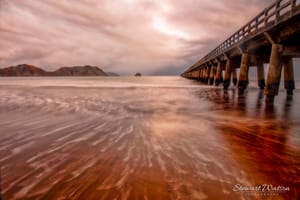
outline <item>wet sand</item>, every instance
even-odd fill
[[[154,86],[144,85],[121,84],[123,86],[110,88],[95,84],[95,87],[82,87],[82,85],[40,85],[15,83],[10,85],[0,84],[0,157],[2,194],[5,199],[128,199],[132,200],[203,199],[293,199],[299,198],[300,178],[300,92],[296,90],[294,100],[286,100],[284,91],[281,91],[274,107],[265,106],[263,96],[259,90],[250,88],[244,97],[239,97],[233,88],[226,93],[220,88],[196,85],[192,81],[175,78],[182,82],[181,88],[163,84]],[[266,184],[289,187],[290,191],[280,192],[257,192],[233,191],[237,184],[245,186],[252,186]]]

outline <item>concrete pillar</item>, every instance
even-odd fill
[[[283,46],[278,44],[272,44],[272,48],[271,53],[269,64],[269,68],[267,76],[267,82],[265,90],[266,99],[266,103],[271,104],[274,102],[274,97],[278,95],[278,93],[280,82],[281,75],[282,69],[282,59],[281,55],[283,48]]]
[[[220,83],[223,83],[223,79],[224,81],[223,76],[223,64],[222,64],[220,76]]]
[[[212,65],[210,72],[209,84],[212,85],[214,84],[214,75],[215,77],[214,73],[215,75],[215,70],[213,66]]]
[[[201,81],[201,76],[202,70],[203,69],[199,68],[199,81]]]
[[[212,66],[209,66],[208,74],[207,83],[209,84],[211,72],[212,72],[213,68]]]
[[[204,70],[205,69],[201,68],[200,80],[203,81],[204,71]]]
[[[293,91],[295,88],[294,73],[294,69],[293,62],[292,58],[288,57],[290,58],[286,58],[283,60],[284,74],[284,86],[287,91],[287,96],[293,96]]]
[[[208,83],[210,75],[211,68],[209,65],[207,68],[206,76],[205,83]]]
[[[236,68],[232,68],[232,77],[234,86],[236,86],[238,81],[237,76]]]
[[[224,90],[227,90],[230,85],[231,75],[231,69],[232,61],[229,59],[227,59],[225,71],[225,75],[223,83],[223,86]]]
[[[221,83],[222,75],[222,67],[221,62],[219,62],[217,68],[216,76],[215,85],[217,86]]]
[[[263,90],[265,88],[265,84],[264,69],[263,62],[259,62],[257,66],[257,73],[258,85],[261,90]]]
[[[243,53],[242,56],[240,68],[240,71],[238,85],[239,94],[243,94],[245,89],[246,89],[249,83],[248,75],[249,69],[249,54],[245,53]]]

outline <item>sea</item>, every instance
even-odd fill
[[[227,91],[223,91],[222,87],[209,86],[196,81],[177,77],[22,77],[0,78],[0,200],[30,200],[34,199],[47,200],[148,200],[257,199],[300,199],[300,86],[299,81],[292,99],[286,97],[286,93],[282,86],[273,106],[266,105],[263,92],[258,89],[255,81],[251,81],[249,87],[241,97],[233,86]]]

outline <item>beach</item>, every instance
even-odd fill
[[[24,77],[22,78],[0,78],[0,151],[1,185],[3,199],[122,199],[138,200],[199,199],[289,199],[296,199],[300,194],[300,90],[295,90],[293,99],[286,99],[285,90],[281,88],[273,106],[266,106],[263,92],[258,89],[255,81],[251,83],[244,96],[238,96],[238,90],[231,87],[227,92],[220,87],[203,85],[199,82],[178,77],[38,77]],[[271,186],[269,190],[262,191],[262,187]],[[282,186],[277,190],[273,189]]]

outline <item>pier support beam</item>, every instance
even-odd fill
[[[231,73],[232,70],[231,69],[232,61],[230,59],[227,59],[225,71],[225,75],[223,83],[223,86],[224,90],[228,90],[229,85],[230,87]]]
[[[205,67],[204,70],[203,82],[205,82],[207,79],[207,73],[208,69],[207,68],[209,67]]]
[[[283,59],[284,75],[284,86],[287,92],[287,96],[290,97],[294,96],[293,95],[293,91],[295,88],[294,74],[294,70],[293,61],[291,57],[288,57]]]
[[[210,75],[211,68],[209,65],[207,68],[206,76],[205,83],[208,83]]]
[[[221,83],[223,79],[222,74],[222,66],[221,62],[218,62],[217,70],[216,75],[215,85],[217,86]]]
[[[203,69],[201,67],[200,71],[199,80],[202,81],[202,75]]]
[[[263,62],[259,62],[257,65],[257,75],[258,85],[261,90],[264,90],[265,86],[265,82],[264,71],[264,67]]]
[[[214,84],[214,78],[215,74],[214,76],[215,71],[213,66],[212,65],[210,72],[209,84],[212,85]]]
[[[238,87],[239,94],[243,94],[245,89],[246,89],[249,83],[248,75],[249,69],[249,54],[245,53],[243,53],[242,56],[240,68],[240,72],[239,76]]]
[[[236,86],[238,82],[237,75],[237,73],[236,68],[232,68],[232,78],[234,86]]]
[[[267,82],[265,90],[266,99],[266,103],[269,104],[273,104],[274,100],[274,97],[278,95],[278,93],[280,82],[281,75],[282,69],[282,59],[281,54],[283,50],[283,46],[278,44],[272,44],[272,48],[271,53],[269,64],[269,68],[267,76]]]
[[[204,77],[203,82],[206,82],[207,81],[207,77],[208,67],[205,67],[204,73]]]

